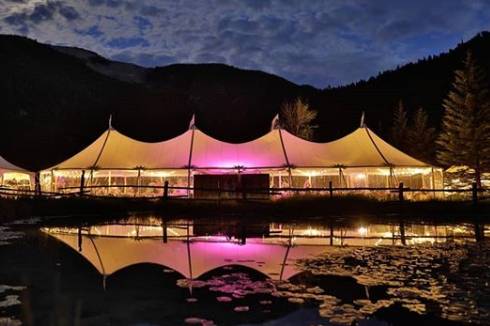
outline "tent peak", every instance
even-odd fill
[[[279,113],[275,115],[271,123],[271,131],[275,130],[276,129],[281,129],[281,127]]]
[[[365,122],[365,111],[362,111],[362,113],[360,123],[360,128],[367,128],[367,124]]]
[[[112,122],[112,114],[109,115],[108,124],[108,128],[109,130],[113,129]]]
[[[188,130],[189,128],[189,130],[196,129],[195,118],[195,113],[193,113],[193,114],[190,121],[189,126]]]

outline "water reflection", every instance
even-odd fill
[[[130,220],[116,224],[106,224],[75,228],[65,227],[45,227],[42,231],[73,248],[92,264],[104,278],[126,267],[143,263],[151,263],[161,265],[172,269],[189,279],[198,278],[205,273],[220,267],[234,264],[251,268],[274,280],[286,280],[301,271],[297,264],[298,260],[315,257],[327,251],[329,246],[367,246],[432,244],[436,243],[470,241],[475,239],[473,226],[464,224],[449,225],[405,224],[377,224],[334,226],[291,224],[224,224],[184,221],[168,221],[150,218],[144,222]],[[484,236],[484,230],[481,226],[478,231],[476,238]]]
[[[450,320],[468,320],[479,322],[478,316],[486,316],[486,311],[467,309],[466,305],[476,306],[475,300],[468,297],[458,299],[463,287],[448,283],[448,271],[466,256],[461,246],[481,241],[488,232],[482,224],[449,224],[441,225],[403,222],[387,224],[365,223],[338,223],[332,224],[310,223],[245,223],[237,222],[219,223],[206,221],[168,220],[157,218],[142,219],[129,219],[122,222],[79,227],[46,227],[41,230],[76,251],[101,273],[104,288],[109,276],[132,266],[145,263],[157,264],[177,272],[181,277],[177,285],[190,291],[188,302],[193,302],[192,292],[201,289],[217,292],[217,301],[224,303],[258,294],[287,299],[289,303],[300,304],[311,302],[318,306],[319,314],[334,323],[347,324],[363,320],[369,316],[394,307],[403,308],[421,315],[428,314],[428,306],[437,307],[438,315]],[[349,299],[335,291],[344,280],[339,278],[334,286],[323,288],[317,284],[320,277],[338,277],[354,280],[347,290]],[[246,273],[232,272],[220,276],[208,277],[211,272],[237,266],[248,268],[264,276],[263,280],[250,281]],[[248,311],[248,306],[236,306],[234,312]]]

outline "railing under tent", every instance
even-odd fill
[[[194,169],[190,175],[185,169],[175,170],[147,170],[143,169],[123,170],[59,170],[43,171],[40,176],[41,187],[44,191],[53,192],[76,192],[78,188],[91,189],[91,193],[95,195],[126,196],[134,196],[138,197],[160,195],[158,189],[164,186],[165,181],[170,185],[169,194],[173,197],[189,197],[189,190],[194,195],[194,191],[186,188],[196,188],[198,197],[208,197],[206,192],[201,193],[198,189],[203,188],[212,188],[226,197],[227,190],[235,190],[239,188],[270,189],[284,193],[283,189],[293,188],[310,192],[314,189],[327,189],[330,185],[334,188],[349,189],[358,192],[364,190],[364,195],[381,195],[366,189],[378,190],[382,188],[396,188],[402,181],[407,188],[414,189],[443,189],[443,174],[441,169],[430,168],[404,168],[370,167],[348,168],[339,167],[329,168],[295,168],[288,171],[283,168],[266,168],[246,169],[239,167],[227,169]]]
[[[123,188],[127,190],[124,196],[116,196],[120,198],[127,198],[153,200],[211,200],[215,201],[234,200],[271,200],[296,196],[321,196],[327,199],[356,195],[365,195],[384,200],[402,202],[406,200],[432,200],[430,199],[469,201],[476,205],[480,201],[490,200],[490,189],[478,188],[474,182],[470,189],[451,189],[439,188],[425,189],[421,188],[417,189],[406,187],[402,181],[395,187],[337,187],[330,181],[327,187],[311,187],[307,188],[287,187],[245,188],[225,189],[218,187],[202,187],[170,186],[167,180],[163,185],[137,185],[133,184],[121,185],[100,185],[70,186],[60,188],[53,192],[40,190],[14,189],[0,187],[0,196],[5,197],[23,198],[27,197],[34,198],[67,198],[71,197],[92,198],[107,198],[116,197],[110,189]]]

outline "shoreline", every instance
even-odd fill
[[[42,198],[24,198],[14,199],[0,198],[0,224],[18,219],[26,219],[34,217],[62,219],[66,217],[72,219],[78,217],[82,218],[119,215],[150,214],[166,216],[173,218],[185,216],[187,218],[197,218],[218,216],[244,219],[271,218],[282,220],[301,218],[330,219],[360,217],[358,216],[374,217],[382,219],[405,218],[453,219],[458,218],[474,219],[482,221],[490,220],[490,201],[481,201],[475,206],[471,202],[434,200],[428,201],[384,201],[361,196],[346,196],[330,198],[326,196],[297,196],[278,200],[202,200],[176,199],[164,200],[158,199],[110,198],[82,198],[78,197],[54,199]]]

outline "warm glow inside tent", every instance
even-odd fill
[[[33,185],[33,174],[28,171],[21,168],[15,165],[0,157],[0,184],[2,188],[29,190],[31,189],[31,185]]]
[[[240,176],[261,175],[260,183],[249,177],[250,183],[256,187],[285,188],[327,188],[331,182],[334,187],[354,188],[373,187],[394,187],[403,181],[405,186],[418,189],[442,188],[442,170],[413,158],[390,145],[364,125],[341,139],[325,143],[316,143],[299,138],[282,129],[278,128],[255,140],[237,144],[220,141],[209,136],[193,126],[189,130],[174,138],[165,141],[151,143],[138,141],[124,135],[110,127],[91,144],[76,155],[41,173],[41,186],[44,191],[76,191],[82,185],[91,189],[91,193],[125,196],[131,195],[161,196],[163,183],[167,180],[172,188],[170,196],[188,195],[188,190],[176,188],[207,186],[211,188],[218,186],[229,189],[237,188],[229,179],[209,178],[209,176]]]

